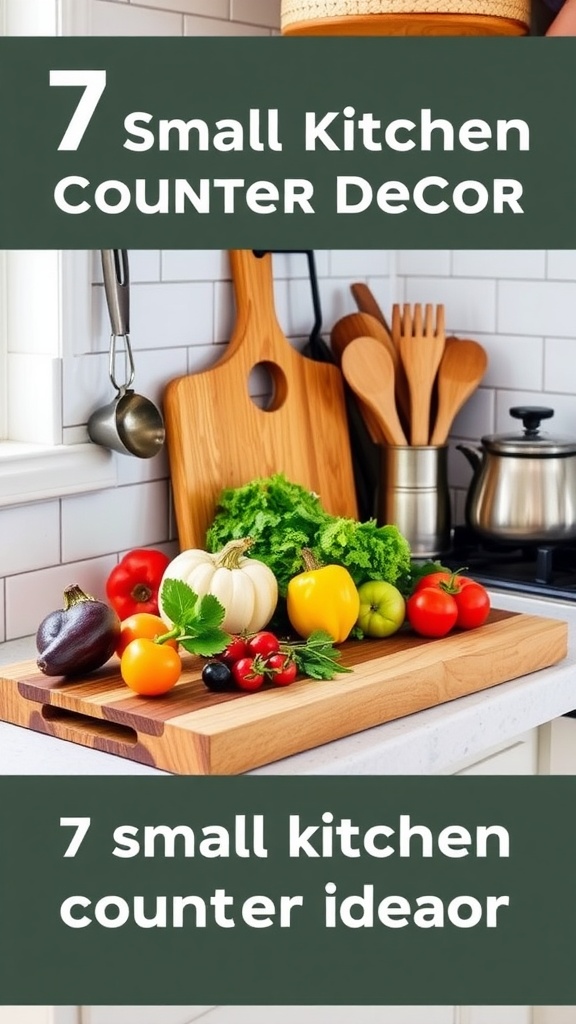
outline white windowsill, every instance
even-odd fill
[[[113,453],[91,443],[71,445],[49,446],[6,441],[0,443],[0,507],[22,504],[53,499],[68,495],[115,486],[117,482],[116,466]]]

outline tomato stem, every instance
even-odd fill
[[[187,637],[183,636],[183,629],[179,626],[174,626],[172,630],[160,636],[154,637],[154,643],[161,645],[173,639],[179,640],[183,639],[187,639]]]

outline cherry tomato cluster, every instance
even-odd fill
[[[237,689],[248,691],[258,691],[267,680],[278,686],[286,686],[295,681],[298,670],[295,662],[289,654],[282,651],[280,641],[271,631],[261,631],[250,636],[235,636],[218,658],[207,662],[202,671],[202,679],[207,688],[215,692]]]
[[[420,579],[406,605],[406,612],[409,623],[418,635],[436,638],[446,636],[455,626],[467,630],[479,627],[485,623],[490,610],[490,598],[485,588],[475,581],[458,573],[436,572]]]

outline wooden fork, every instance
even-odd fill
[[[430,431],[430,409],[434,383],[445,345],[444,305],[437,305],[435,323],[433,304],[427,304],[423,318],[422,306],[418,303],[411,309],[410,305],[404,304],[402,312],[398,304],[393,305],[392,318],[392,336],[397,345],[407,381],[410,400],[410,443],[415,446],[424,446],[429,443]]]

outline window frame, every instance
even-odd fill
[[[91,272],[90,254],[84,251],[54,250],[50,268],[52,285],[56,290],[56,297],[52,294],[53,315],[58,321],[52,324],[58,339],[51,351],[42,353],[43,358],[35,357],[33,351],[11,353],[9,333],[11,294],[11,251],[0,251],[0,439],[0,489],[0,507],[52,499],[56,497],[114,486],[117,482],[116,461],[112,453],[90,442],[85,432],[62,431],[62,373],[63,359],[74,355],[74,338],[90,335]],[[0,0],[0,33],[7,36],[9,28],[16,28],[19,34],[39,34],[33,30],[51,25],[55,36],[90,35],[90,6],[88,0]],[[29,295],[41,295],[46,282],[37,268],[26,281]],[[35,387],[43,394],[50,388],[43,412],[39,414],[33,398]],[[26,419],[37,422],[37,436],[27,436]],[[10,393],[21,387],[17,410],[10,403]]]

